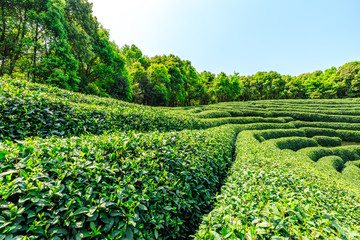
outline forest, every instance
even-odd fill
[[[140,104],[155,106],[182,106],[203,105],[228,101],[238,101],[280,99],[325,99],[355,97],[360,97],[360,62],[356,61],[345,64],[337,68],[333,67],[325,70],[302,74],[298,76],[282,75],[274,71],[257,73],[249,76],[242,76],[238,73],[228,74],[222,72],[217,74],[206,71],[198,72],[189,60],[183,60],[174,55],[148,57],[135,45],[127,45],[120,47],[110,40],[109,30],[105,29],[92,14],[92,4],[85,0],[3,0],[0,7],[0,76],[10,76],[14,78],[26,79],[31,82],[48,84],[68,90],[123,100]]]

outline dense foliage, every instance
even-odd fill
[[[101,96],[108,96],[114,98],[152,106],[186,106],[231,101],[242,101],[268,99],[291,99],[344,98],[360,96],[360,62],[356,61],[344,64],[338,68],[333,67],[324,71],[317,71],[296,76],[282,75],[274,71],[257,73],[249,76],[241,76],[237,73],[228,75],[222,72],[217,74],[206,71],[199,73],[192,65],[190,61],[183,60],[174,55],[148,57],[135,45],[119,47],[109,40],[109,31],[104,28],[92,14],[92,4],[85,0],[2,0],[0,7],[0,76],[7,75],[14,77],[20,77],[29,81],[49,84],[70,90]]]
[[[192,237],[196,239],[360,239],[360,98],[360,66],[360,62],[351,62],[337,68],[294,76],[285,76],[275,72],[259,72],[250,76],[215,74],[205,71],[199,74],[191,63],[173,55],[146,57],[136,45],[119,47],[109,40],[109,33],[92,14],[92,5],[86,0],[2,0],[0,8],[0,239],[188,239]]]
[[[266,72],[259,72],[250,76],[241,76],[237,73],[230,75],[223,73],[216,75],[206,71],[198,74],[189,61],[184,61],[173,55],[165,56],[158,56],[151,58],[144,56],[139,48],[133,45],[131,47],[126,45],[122,48],[132,80],[133,92],[133,100],[137,103],[152,105],[177,106],[186,106],[231,101],[243,101],[269,99],[305,99],[360,97],[360,92],[357,81],[359,77],[360,62],[355,61],[344,65],[338,68],[333,67],[324,71],[318,71],[297,76],[282,75],[274,71]]]
[[[359,239],[360,197],[360,146],[350,145],[360,141],[360,99],[332,100],[292,100],[233,102],[202,106],[180,107],[150,107],[117,100],[76,93],[50,86],[7,78],[0,78],[0,239],[189,239],[192,235],[199,239],[337,239]]]
[[[251,132],[241,132],[238,137],[236,145],[236,154],[237,158],[231,170],[225,186],[223,187],[215,208],[210,214],[205,217],[195,239],[337,239],[358,239],[360,230],[358,225],[360,214],[358,207],[359,203],[359,196],[336,182],[329,182],[329,178],[311,165],[311,161],[292,152],[282,151],[270,143],[260,143],[256,140]]]
[[[0,180],[1,202],[1,233],[8,238],[17,239],[27,236],[43,238],[61,239],[67,237],[108,239],[152,239],[159,238],[184,239],[195,230],[203,214],[208,212],[232,159],[232,152],[236,130],[229,125],[208,131],[187,131],[181,132],[138,134],[131,132],[126,134],[120,133],[109,135],[45,140],[41,139],[31,139],[18,143],[7,143],[0,146],[1,168]]]
[[[109,41],[109,34],[92,15],[92,5],[85,0],[2,0],[0,8],[0,26],[1,30],[0,43],[0,57],[1,61],[0,76],[6,74],[16,76],[21,76],[35,82],[47,83],[70,90],[78,90],[83,92],[106,96],[111,96],[118,99],[131,100],[131,89],[124,59],[119,49],[114,43]]]
[[[29,83],[25,81],[17,81],[9,79],[0,79],[0,120],[1,124],[0,129],[0,142],[6,139],[10,140],[17,139],[21,139],[32,136],[47,137],[56,135],[65,137],[74,136],[78,136],[82,134],[101,134],[105,132],[137,130],[138,131],[152,131],[157,130],[161,131],[176,130],[180,130],[190,128],[201,128],[204,124],[193,118],[184,116],[180,117],[172,116],[161,111],[152,109],[148,107],[126,103],[108,98],[97,98],[71,92],[54,88],[48,88],[42,85]]]

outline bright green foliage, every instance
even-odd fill
[[[311,137],[318,136],[337,136],[336,130],[325,128],[307,127],[299,128],[304,131],[305,131],[306,137],[313,138]]]
[[[0,76],[6,74],[25,77],[30,81],[50,84],[69,90],[76,90],[102,96],[111,96],[115,98],[130,101],[131,97],[131,88],[125,66],[125,61],[118,47],[109,40],[109,34],[97,21],[92,14],[92,5],[86,0],[36,0],[25,1],[5,0],[1,2],[0,13],[0,28],[2,29],[0,39]]]
[[[0,231],[6,237],[26,235],[48,238],[75,236],[103,238],[120,238],[125,235],[128,239],[149,239],[170,237],[174,239],[186,238],[197,226],[202,215],[208,212],[232,159],[234,139],[237,133],[232,126],[224,126],[210,131],[187,131],[175,133],[166,133],[136,134],[132,132],[125,134],[119,133],[97,137],[90,136],[79,138],[57,139],[31,139],[17,144],[8,142],[0,146],[2,157],[0,181],[2,217],[3,226]]]
[[[167,85],[170,83],[170,75],[168,74],[168,70],[164,65],[160,63],[161,64],[154,64],[150,66],[147,72],[147,76],[149,81],[149,100],[151,100],[147,103],[150,105],[168,105],[170,100],[170,94],[168,91]]]
[[[320,146],[331,147],[341,146],[342,142],[342,139],[338,137],[319,136],[315,136],[311,139],[314,139]]]
[[[360,100],[293,100],[232,102],[203,106],[169,107],[165,106],[156,108],[133,104],[113,99],[80,94],[45,85],[16,80],[0,78],[0,192],[0,239],[190,239],[192,234],[198,239],[359,239],[360,145],[340,146],[343,141],[358,141],[360,126],[356,121],[360,116]],[[178,105],[182,100],[181,90],[178,96],[170,87],[176,83],[174,76],[182,76],[184,88],[190,90],[186,84],[189,75],[197,82],[190,64],[180,61],[175,57],[158,57],[150,60],[142,56],[137,48],[131,47],[125,51],[132,65],[125,65],[131,79],[139,85],[132,94],[139,101],[157,101],[146,94],[158,93],[164,101],[151,104]],[[270,95],[273,80],[269,79],[262,92]],[[208,80],[208,85],[214,87],[211,75],[203,74]],[[165,86],[157,91],[145,91],[160,85]],[[196,101],[189,95],[185,94],[185,101]],[[270,76],[258,74],[259,79]]]
[[[267,129],[266,130],[256,131],[253,132],[256,139],[261,142],[265,140],[280,138],[287,137],[291,137],[296,136],[301,137],[305,137],[305,133],[303,130],[297,129],[270,129],[272,130]]]
[[[160,56],[146,57],[136,45],[125,45],[120,49],[115,43],[110,41],[109,32],[97,21],[92,12],[92,4],[87,0],[2,0],[0,7],[0,77],[6,75],[25,78],[29,81],[50,84],[66,89],[149,105],[162,106],[185,106],[232,101],[242,101],[272,99],[334,99],[360,96],[360,62],[356,61],[344,64],[338,68],[333,67],[325,70],[302,74],[298,76],[282,75],[274,71],[264,72],[258,72],[249,76],[240,76],[238,72],[228,76],[223,72],[216,74],[205,71],[199,74],[189,60],[183,60],[173,54]],[[159,64],[163,65],[166,69],[159,69]]]
[[[239,83],[236,78],[229,78],[226,74],[222,72],[214,79],[214,91],[219,102],[233,101],[237,99],[240,94],[241,90],[240,84]]]
[[[335,155],[341,157],[344,161],[345,162],[359,160],[360,158],[360,146],[353,145],[355,146],[347,146],[330,148],[318,147],[313,147],[305,148],[300,150],[301,154],[304,154],[314,161],[318,161],[321,158],[327,156]]]
[[[196,115],[196,117],[201,118],[217,118],[230,117],[232,116],[229,112],[225,111],[207,110],[209,111],[204,111],[199,113],[199,114]]]
[[[190,128],[199,128],[205,126],[196,120],[185,116],[181,117],[171,116],[157,110],[138,105],[133,105],[109,99],[98,99],[98,103],[96,103],[96,98],[93,99],[80,94],[74,94],[70,92],[60,91],[57,95],[36,91],[37,88],[43,88],[44,86],[13,80],[5,79],[1,79],[0,118],[1,122],[0,135],[0,141],[6,139],[22,139],[26,137],[33,136],[46,137],[54,135],[61,136],[76,136],[87,133],[100,134],[109,131],[129,130],[148,131],[158,130],[162,131],[175,130],[180,130]],[[23,87],[15,89],[14,85]]]
[[[252,117],[226,117],[224,118],[213,118],[203,119],[201,122],[207,126],[210,127],[218,126],[226,124],[241,124],[260,123],[286,123],[288,119],[280,118],[272,118]],[[291,127],[293,127],[292,124]]]
[[[317,163],[319,167],[321,167],[325,169],[327,171],[332,170],[330,169],[334,169],[339,172],[340,172],[343,170],[344,166],[344,162],[342,158],[338,156],[328,156],[326,157],[320,158]]]
[[[304,137],[282,137],[284,138],[280,138],[268,140],[265,142],[273,144],[279,148],[280,149],[289,149],[295,151],[299,150],[303,148],[310,147],[314,147],[319,146],[319,145],[315,139],[312,139]]]
[[[358,220],[360,216],[360,212],[357,208],[359,201],[359,196],[354,192],[334,183],[329,184],[327,176],[312,167],[311,162],[302,160],[292,153],[278,149],[275,145],[259,143],[251,132],[241,132],[238,136],[236,147],[236,159],[231,170],[213,211],[204,218],[199,230],[196,235],[196,239],[304,239],[308,238],[333,239],[340,237],[347,239],[355,239],[359,237],[359,230]]]
[[[360,131],[343,130],[336,130],[338,136],[342,139],[346,141],[349,141],[360,142]]]
[[[344,178],[350,180],[348,181],[353,181],[357,183],[355,184],[360,184],[360,180],[359,182],[360,176],[360,168],[358,166],[352,165],[348,165],[342,172],[343,179]]]

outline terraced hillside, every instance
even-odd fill
[[[338,100],[297,100],[234,102],[203,106],[176,108],[151,108],[109,99],[83,95],[46,86],[8,79],[0,79],[0,239],[248,239],[360,239],[360,145],[356,145],[360,140],[360,99]]]

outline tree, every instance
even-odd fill
[[[230,101],[232,96],[231,96],[233,91],[232,90],[232,85],[229,78],[225,73],[221,72],[214,80],[214,91],[218,102],[221,102]]]
[[[150,98],[151,97],[149,92],[148,91],[150,87],[149,82],[146,71],[142,65],[138,62],[135,62],[131,65],[130,70],[130,75],[132,79],[133,96],[132,97],[134,102],[140,104],[148,104],[145,100]]]
[[[170,81],[170,76],[168,73],[168,69],[162,64],[157,64],[155,63],[150,66],[147,71],[147,77],[149,80],[149,88],[146,95],[145,102],[147,105],[160,106],[166,106],[168,105],[170,100],[169,97],[169,92],[166,86],[169,85]]]
[[[203,105],[211,103],[216,101],[215,99],[214,92],[214,88],[213,83],[214,85],[215,74],[212,73],[207,71],[202,71],[199,76],[200,84],[204,87],[204,91],[201,95],[200,100],[200,104]]]
[[[360,62],[356,61],[348,63],[338,68],[337,74],[340,82],[341,82],[339,92],[339,97],[343,97],[348,96],[353,97],[360,96],[359,87],[359,80],[360,66]]]

